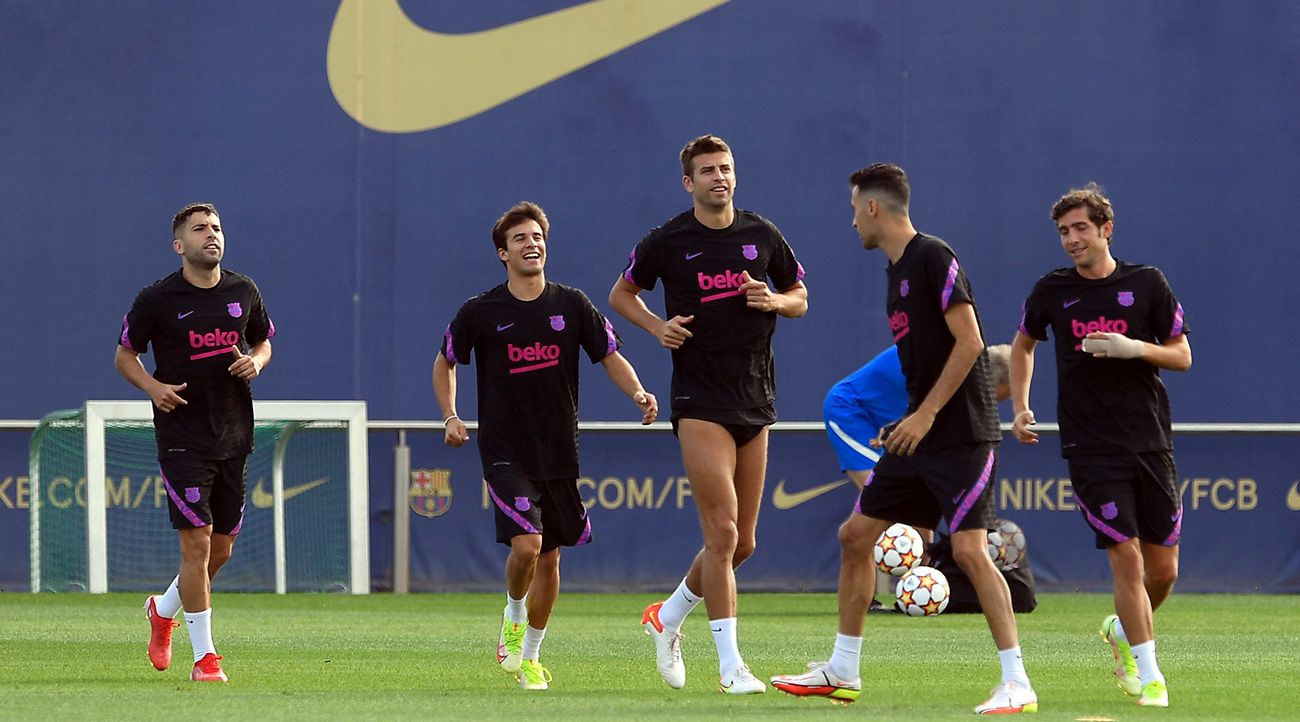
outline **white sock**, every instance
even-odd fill
[[[666,631],[671,633],[679,630],[686,616],[702,601],[703,597],[697,595],[690,591],[684,578],[675,591],[664,602],[659,612],[659,618]]]
[[[851,681],[859,679],[860,673],[861,650],[863,638],[859,636],[850,636],[842,634],[837,634],[833,651],[829,664],[832,672],[843,681]]]
[[[1005,650],[999,650],[998,654],[1001,665],[1003,683],[1014,681],[1027,687],[1031,687],[1024,665],[1020,646],[1018,646]]]
[[[526,602],[527,595],[520,599],[515,599],[507,592],[507,600],[508,602],[506,612],[507,619],[511,622],[517,624],[523,623],[527,621]]]
[[[1117,616],[1113,629],[1114,636],[1120,641],[1127,643],[1129,642],[1124,629],[1122,622]]]
[[[211,620],[212,610],[210,608],[197,613],[186,612],[184,615],[194,654],[194,661],[197,662],[208,653],[215,653],[211,632]]]
[[[162,595],[154,597],[156,610],[159,616],[167,618],[174,618],[181,610],[183,605],[180,596],[178,586],[179,577],[177,576]]]
[[[713,635],[719,658],[719,667],[721,676],[728,674],[744,664],[738,648],[736,624],[736,617],[721,619],[709,620],[709,626]]]
[[[523,641],[522,659],[539,659],[540,647],[546,632],[546,628],[540,629],[534,628],[532,625],[528,625],[525,630]]]
[[[1139,680],[1143,686],[1152,681],[1159,681],[1163,683],[1165,679],[1159,669],[1156,659],[1155,641],[1154,639],[1130,647],[1137,663]]]

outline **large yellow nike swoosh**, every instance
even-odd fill
[[[845,478],[817,486],[792,494],[786,492],[784,487],[785,479],[779,481],[773,493],[772,498],[773,505],[779,510],[786,510],[802,504],[841,486],[849,481]]]
[[[327,50],[327,76],[339,106],[362,126],[382,132],[405,133],[434,129],[477,115],[723,4],[730,0],[596,0],[480,32],[449,34],[428,31],[416,25],[401,9],[398,0],[342,0],[332,27]]]
[[[1288,509],[1294,511],[1300,511],[1300,481],[1295,481],[1288,491],[1286,502]]]
[[[274,496],[265,489],[265,480],[260,478],[251,495],[251,500],[254,507],[263,509],[272,507],[274,502]],[[322,485],[328,482],[329,477],[323,477],[313,481],[285,488],[282,493],[285,501]]]

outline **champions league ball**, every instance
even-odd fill
[[[1005,570],[1005,566],[1007,553],[1007,545],[999,530],[997,528],[987,531],[987,549],[989,556],[995,567],[1001,570]]]
[[[917,617],[938,615],[946,609],[950,600],[950,587],[945,575],[934,567],[918,566],[903,575],[896,588],[896,607],[907,615]]]
[[[1009,571],[1018,567],[1026,553],[1027,540],[1024,533],[1018,525],[1011,521],[999,519],[997,523],[997,528],[995,532],[990,532],[990,541],[995,533],[999,535],[1004,547],[1001,561],[994,559],[995,564],[1003,571]]]
[[[873,551],[873,558],[878,569],[897,577],[912,569],[918,565],[924,552],[924,543],[918,532],[910,526],[895,522],[878,538]]]

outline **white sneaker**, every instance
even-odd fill
[[[659,602],[645,607],[642,622],[645,633],[653,638],[656,649],[656,658],[658,670],[664,681],[673,689],[680,689],[685,686],[686,672],[681,652],[681,640],[683,636],[678,632],[667,633],[659,619],[659,611],[664,602]]]
[[[720,691],[726,694],[763,694],[766,690],[766,686],[763,682],[756,678],[746,665],[740,665],[729,674],[720,676]]]
[[[1036,695],[1032,689],[1027,685],[1013,681],[1004,682],[994,689],[989,699],[973,709],[976,714],[999,714],[1034,713],[1038,711],[1038,705]]]
[[[852,703],[858,699],[861,689],[860,678],[845,680],[838,677],[831,669],[829,663],[810,663],[807,673],[799,674],[773,676],[771,680],[772,686],[781,691],[796,696],[822,696],[846,703]]]

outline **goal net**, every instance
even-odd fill
[[[150,402],[89,401],[83,409],[53,413],[45,417],[31,437],[31,591],[162,591],[175,576],[180,563],[179,542],[168,515],[167,494],[160,475]],[[212,584],[218,591],[345,591],[360,595],[369,592],[368,505],[365,403],[359,402],[254,401],[254,451],[248,458],[244,520],[232,555]]]

